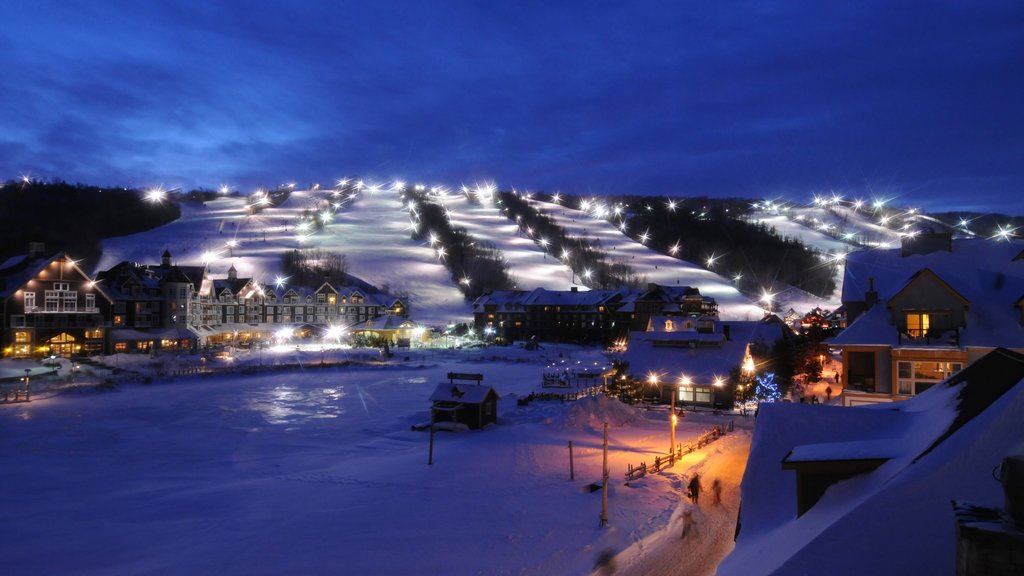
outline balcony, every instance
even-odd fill
[[[960,328],[930,328],[926,330],[911,330],[903,328],[899,332],[899,345],[911,344],[915,344],[936,347],[949,347],[960,348]]]

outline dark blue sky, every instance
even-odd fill
[[[226,183],[242,191],[291,181],[328,183],[344,175],[456,185],[490,180],[502,187],[590,194],[614,193],[808,198],[815,193],[894,197],[909,205],[1024,212],[1024,60],[1024,3],[1017,0],[974,2],[587,2],[144,2],[6,0],[0,4],[0,180],[26,175],[102,185],[213,187]]]

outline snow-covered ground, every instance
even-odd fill
[[[727,519],[735,517],[736,491],[750,437],[751,418],[690,412],[677,429],[677,441],[685,442],[713,425],[736,421],[736,431],[686,457],[672,469],[625,484],[626,465],[652,461],[668,447],[668,413],[662,408],[643,412],[597,396],[574,402],[538,401],[520,407],[515,400],[535,391],[548,364],[587,366],[605,362],[600,350],[550,346],[538,352],[507,348],[399,353],[387,365],[340,364],[373,356],[373,351],[241,352],[234,362],[256,366],[285,361],[298,368],[142,381],[136,377],[115,386],[70,388],[66,365],[57,379],[37,379],[38,390],[31,403],[0,404],[0,452],[8,494],[0,511],[0,542],[5,574],[219,573],[236,574],[588,574],[604,550],[618,552],[617,566],[643,574],[654,564],[666,575],[676,563],[663,553],[678,543],[683,512],[693,507],[681,494],[687,475],[700,472],[708,489],[714,477],[724,480],[723,506],[697,509],[698,536],[732,531]],[[432,465],[427,464],[430,435],[410,428],[429,419],[429,396],[449,371],[478,373],[500,393],[499,424],[485,430],[436,434]],[[601,493],[583,489],[601,478],[601,422],[609,422],[609,526],[600,527]],[[122,369],[147,373],[157,365],[172,370],[189,365],[190,358],[151,359],[137,354],[107,359]],[[77,383],[102,381],[110,375],[84,365]],[[691,565],[708,574],[727,547]],[[18,375],[24,367],[4,360],[0,372]],[[575,480],[570,480],[568,442],[574,446]],[[686,545],[706,550],[693,535]]]

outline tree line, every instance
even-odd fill
[[[102,253],[103,238],[122,236],[142,232],[172,222],[181,216],[179,203],[169,199],[158,201],[147,200],[143,191],[136,189],[101,187],[67,183],[61,180],[48,181],[7,181],[0,190],[0,261],[12,256],[25,253],[29,242],[43,242],[50,251],[63,250],[82,260],[81,267],[88,272],[95,268]]]

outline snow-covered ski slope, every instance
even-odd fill
[[[856,248],[856,244],[885,248],[898,246],[903,231],[892,229],[881,224],[879,218],[872,218],[871,212],[844,206],[807,206],[805,207],[788,207],[783,210],[761,210],[755,213],[754,220],[775,228],[779,236],[795,238],[806,245],[827,253],[845,253]]]
[[[515,279],[517,289],[528,290],[541,287],[552,290],[567,290],[572,284],[573,276],[570,268],[557,259],[549,256],[531,239],[519,232],[517,225],[502,214],[491,194],[476,194],[472,202],[465,193],[443,193],[432,195],[432,200],[438,202],[448,210],[452,227],[464,227],[473,238],[493,244],[501,252],[508,263],[510,273]]]
[[[736,289],[732,281],[700,266],[662,254],[630,238],[608,221],[592,216],[586,212],[553,203],[531,200],[531,204],[550,217],[570,235],[598,242],[613,261],[621,261],[646,278],[647,282],[668,285],[692,286],[698,288],[702,295],[713,297],[717,301],[721,318],[729,320],[755,320],[764,316],[763,308],[753,303]]]
[[[157,264],[164,249],[169,249],[177,264],[198,265],[208,261],[210,275],[224,278],[233,265],[239,277],[251,277],[265,284],[273,284],[281,274],[281,254],[289,250],[311,247],[344,255],[350,273],[378,287],[407,298],[415,321],[432,325],[444,325],[451,321],[467,321],[471,316],[471,307],[451,281],[447,270],[427,245],[411,239],[408,218],[397,193],[369,188],[348,202],[320,232],[298,230],[301,213],[331,196],[331,191],[295,191],[279,206],[266,208],[256,214],[247,213],[245,198],[222,198],[204,204],[183,203],[181,219],[145,233],[105,240],[99,269],[106,269],[123,260]]]
[[[183,202],[181,219],[149,232],[105,240],[100,269],[106,269],[123,260],[156,263],[164,249],[170,250],[176,263],[194,265],[206,262],[213,277],[224,277],[233,265],[240,277],[250,277],[270,285],[281,276],[281,253],[298,248],[318,248],[345,256],[349,272],[376,286],[407,298],[417,321],[438,326],[471,318],[471,308],[428,243],[412,240],[408,212],[394,186],[369,186],[351,197],[341,197],[341,207],[320,232],[298,229],[302,213],[328,201],[338,203],[338,194],[331,190],[295,191],[282,203],[251,215],[244,197],[224,197],[201,204]],[[705,295],[715,298],[724,319],[760,319],[763,309],[739,292],[730,279],[701,266],[662,254],[630,238],[608,221],[560,204],[531,200],[532,204],[550,216],[571,235],[596,240],[613,261],[622,261],[652,284],[695,286]],[[586,279],[576,276],[558,259],[544,253],[537,240],[527,236],[502,214],[492,195],[476,194],[472,202],[465,193],[432,193],[432,200],[445,205],[454,227],[464,227],[473,238],[493,244],[507,260],[518,289],[529,290],[539,287],[556,290],[577,286],[585,289]],[[779,234],[792,237],[825,253],[842,254],[854,248],[853,241],[887,247],[899,242],[900,232],[873,222],[871,212],[843,206],[812,206],[758,211],[754,218],[774,227]],[[777,310],[838,307],[838,297],[821,299],[792,289],[777,295]],[[841,284],[841,268],[836,279]]]

